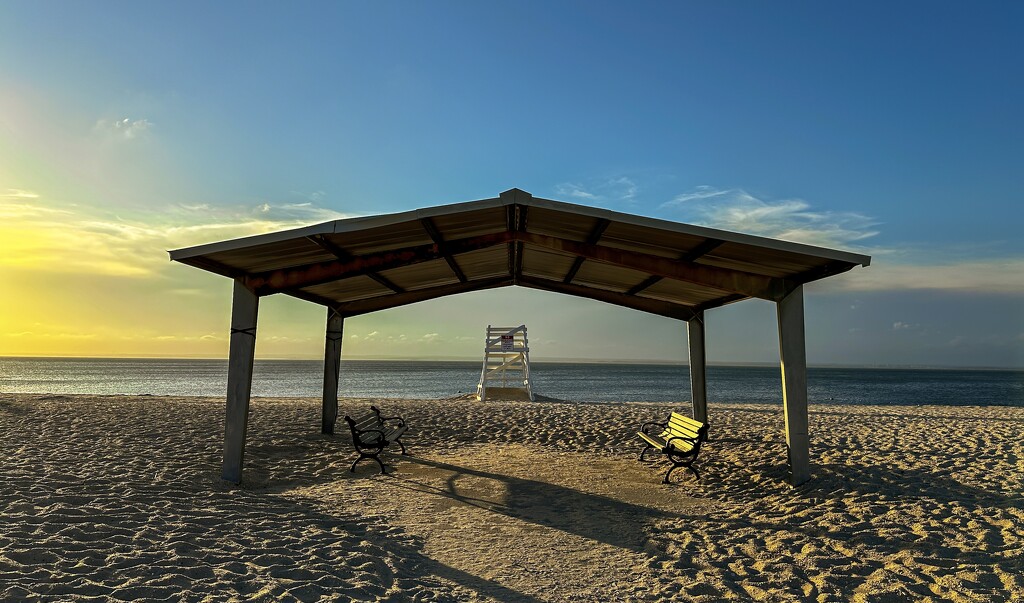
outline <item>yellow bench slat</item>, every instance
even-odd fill
[[[695,431],[699,430],[703,424],[700,422],[680,414],[673,412],[670,417],[668,424],[671,426],[676,426],[683,429],[687,429]]]
[[[642,432],[638,432],[638,435],[647,442],[660,450],[664,449],[668,443],[669,438],[676,437],[672,435],[664,436],[664,433],[660,436],[656,436]],[[672,440],[671,447],[683,453],[687,452],[693,449],[693,444],[686,440]]]
[[[637,433],[641,438],[650,444],[660,449],[664,446],[665,440],[653,435],[645,433],[641,431]]]

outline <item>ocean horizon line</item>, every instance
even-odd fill
[[[809,363],[807,368],[898,370],[1001,371],[1024,371],[1024,366],[984,366],[897,364],[875,364]],[[228,362],[228,357],[141,355],[82,356],[70,355],[0,355],[0,359],[23,360],[89,360],[94,361],[111,360],[115,361],[134,360],[173,361],[213,361]],[[566,358],[531,358],[532,364],[597,364],[674,366],[689,367],[689,362],[658,359],[622,359]],[[423,358],[403,356],[347,356],[342,361],[375,362],[415,362],[419,363],[468,362],[480,363],[482,359],[456,356]],[[743,361],[708,361],[707,366],[732,367],[777,367],[779,362]],[[322,361],[320,357],[293,356],[265,357],[256,356],[255,362],[305,362]]]

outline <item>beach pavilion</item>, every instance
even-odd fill
[[[752,297],[776,303],[782,378],[782,397],[791,484],[798,485],[810,479],[803,284],[870,264],[868,256],[542,199],[513,188],[494,198],[385,215],[336,220],[311,226],[170,251],[170,259],[234,279],[222,478],[236,483],[241,480],[260,297],[282,293],[327,307],[322,432],[332,434],[338,415],[338,384],[344,318],[450,295],[507,286],[518,286],[583,297],[686,322],[693,418],[707,422],[704,312]]]

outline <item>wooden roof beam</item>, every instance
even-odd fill
[[[693,306],[695,312],[701,312],[705,310],[720,307],[741,300],[748,299],[748,296],[740,294],[731,294]]]
[[[632,269],[652,275],[697,284],[729,293],[734,293],[774,301],[782,298],[797,285],[791,281],[742,271],[682,262],[674,259],[615,248],[588,244],[532,233],[516,233],[515,238],[531,245]]]
[[[513,261],[511,270],[514,283],[515,284],[522,275],[524,247],[523,243],[517,241],[513,250]]]
[[[858,265],[840,261],[832,261],[825,265],[807,270],[792,276],[790,280],[799,283],[805,283],[842,273],[848,271]]]
[[[511,238],[506,247],[507,261],[507,271],[510,278],[514,281],[515,277],[515,242]],[[515,232],[517,224],[516,215],[516,204],[511,204],[506,207],[506,231],[511,234]]]
[[[585,242],[587,245],[595,245],[601,237],[610,224],[609,220],[600,217],[594,227],[589,234]],[[563,279],[563,283],[570,284],[586,259],[582,257],[577,257],[569,270]]]
[[[338,259],[344,261],[352,260],[355,256],[346,250],[335,244],[322,235],[313,235],[306,238],[332,254]],[[403,293],[404,289],[398,286],[384,276],[374,272],[366,272],[367,276],[380,284],[396,293]]]
[[[796,285],[792,281],[734,270],[682,262],[673,259],[614,248],[588,244],[526,232],[502,232],[466,238],[445,242],[444,251],[436,244],[421,245],[356,256],[349,260],[338,260],[275,270],[242,277],[246,287],[260,295],[284,292],[361,275],[443,258],[445,253],[456,254],[519,242],[589,259],[629,268],[656,276],[698,284],[730,293],[771,300],[781,299]],[[512,251],[509,278],[516,279],[516,250]]]
[[[689,251],[680,256],[679,261],[692,262],[707,254],[724,244],[724,241],[716,239],[707,239]]]
[[[463,283],[467,282],[467,278],[450,253],[445,253],[445,243],[443,237],[430,217],[426,217],[419,221],[435,244],[442,250],[443,257],[458,280]]]
[[[445,296],[511,285],[513,280],[506,276],[501,277],[456,283],[409,291],[401,294],[391,294],[331,305],[341,316],[349,317],[411,304]]]
[[[694,314],[693,310],[686,306],[660,300],[627,295],[618,292],[573,284],[568,284],[560,281],[527,276],[523,276],[518,284],[524,287],[570,295],[599,301],[665,317],[686,320],[693,318]]]
[[[353,277],[443,258],[445,253],[456,254],[502,245],[515,240],[512,233],[503,232],[447,241],[443,250],[435,243],[390,250],[353,257],[349,260],[336,260],[274,270],[243,277],[244,284],[259,295],[266,295],[294,290]]]
[[[707,239],[691,250],[681,255],[678,261],[687,262],[692,262],[708,253],[724,243],[724,241],[716,239]],[[634,295],[650,287],[664,278],[660,276],[651,276],[625,292],[630,295]]]
[[[511,233],[525,232],[529,207],[515,203],[507,206],[506,211],[506,228]],[[507,248],[508,262],[508,271],[514,284],[522,274],[523,256],[523,251],[524,247],[522,242],[508,242]]]
[[[327,307],[332,309],[336,306],[337,302],[331,299],[315,294],[300,290],[294,290],[292,291],[282,292],[292,297]]]
[[[245,276],[245,271],[237,268],[232,267],[204,256],[197,256],[183,260],[179,260],[183,263],[224,276],[234,279]]]
[[[635,295],[655,284],[663,279],[665,277],[653,275],[648,277],[625,292],[626,295]]]

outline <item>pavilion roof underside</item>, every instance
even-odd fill
[[[172,251],[171,259],[236,279],[261,296],[281,293],[333,307],[344,316],[352,316],[458,293],[514,285],[585,297],[660,315],[686,319],[700,311],[752,297],[777,301],[802,284],[870,263],[867,256],[629,215],[531,197],[515,188],[497,198],[381,216],[338,220],[304,228]]]

